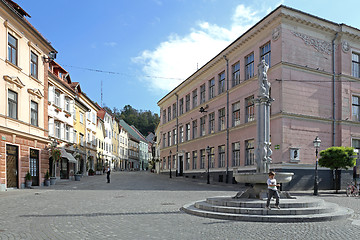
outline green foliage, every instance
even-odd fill
[[[58,162],[59,161],[61,157],[61,153],[59,149],[56,147],[52,146],[51,149],[51,155],[54,162]]]
[[[127,123],[130,125],[134,125],[144,136],[147,136],[149,132],[155,132],[155,130],[157,126],[160,121],[158,114],[154,114],[150,111],[145,111],[141,110],[139,111],[135,109],[131,106],[126,104],[122,110],[120,110],[115,107],[112,111],[109,107],[104,107],[105,110],[111,113],[118,119],[122,119]]]
[[[25,179],[29,181],[33,178],[32,177],[29,171],[28,171],[25,176]]]
[[[336,169],[347,169],[355,166],[356,160],[354,157],[356,154],[353,148],[351,147],[331,147],[327,149],[320,152],[320,156],[319,163],[320,166],[329,168],[333,170]]]
[[[49,171],[47,170],[46,174],[45,175],[45,179],[50,179]]]

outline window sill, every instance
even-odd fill
[[[38,83],[42,85],[43,84],[39,79],[34,77],[34,76],[29,75],[30,78]]]
[[[5,60],[6,63],[11,66],[17,69],[19,72],[23,70],[22,69],[8,60]]]

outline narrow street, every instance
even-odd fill
[[[185,204],[208,197],[219,196],[230,196],[235,194],[239,186],[234,185],[214,184],[207,185],[206,181],[172,177],[145,172],[112,172],[111,177],[111,184],[106,183],[106,175],[84,177],[79,181],[58,181],[56,185],[49,187],[42,187],[35,189],[11,190],[7,192],[0,192],[0,239],[253,239],[356,239],[360,233],[360,198],[349,198],[342,194],[336,195],[322,192],[321,198],[355,210],[356,214],[350,219],[341,221],[313,223],[251,223],[202,218],[183,213],[179,209]],[[311,195],[310,191],[295,194]]]

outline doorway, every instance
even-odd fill
[[[6,184],[7,188],[17,188],[18,186],[18,146],[8,145],[6,147]]]
[[[179,156],[179,176],[183,176],[183,156]]]
[[[30,149],[30,173],[32,177],[32,185],[35,186],[39,186],[39,150],[34,149]]]

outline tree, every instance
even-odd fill
[[[331,170],[335,170],[335,188],[337,193],[340,188],[340,184],[341,170],[339,169],[347,169],[355,166],[356,160],[354,157],[357,154],[354,152],[354,148],[350,147],[331,147],[327,149],[320,152],[320,156],[319,163],[320,166],[330,168]]]

